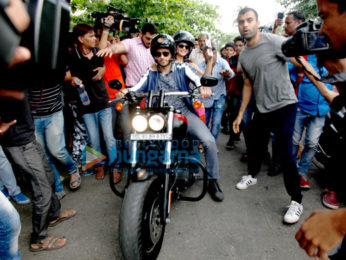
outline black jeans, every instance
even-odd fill
[[[31,187],[32,194],[33,212],[32,220],[33,230],[30,243],[36,243],[47,237],[47,229],[49,221],[56,219],[59,215],[61,205],[54,192],[54,174],[49,164],[39,143],[35,139],[34,141],[22,146],[10,147],[3,147],[10,160],[18,166],[23,172]]]
[[[257,109],[256,111],[250,125],[249,133],[248,162],[248,168],[249,174],[255,177],[260,170],[263,159],[266,153],[269,136],[271,131],[275,134],[278,150],[283,169],[285,187],[292,200],[301,203],[302,199],[299,177],[296,165],[296,160],[293,155],[292,139],[296,113],[296,104],[292,104],[268,113],[260,113]]]

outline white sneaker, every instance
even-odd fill
[[[285,215],[284,216],[284,222],[290,224],[297,223],[300,217],[303,212],[303,205],[295,201],[291,201],[291,204],[290,204],[288,209]]]
[[[243,176],[240,182],[236,184],[236,188],[240,190],[243,190],[248,188],[249,186],[254,185],[257,183],[257,178],[252,178],[252,176],[250,175],[246,175],[248,176]]]

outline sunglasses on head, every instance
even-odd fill
[[[181,48],[189,49],[189,46],[184,44],[179,44],[178,47]]]
[[[162,54],[164,57],[168,57],[170,53],[168,51],[165,51],[161,52],[157,52],[153,55],[157,58],[161,57]]]

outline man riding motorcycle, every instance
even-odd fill
[[[187,63],[178,64],[174,62],[174,55],[176,51],[176,46],[172,37],[166,34],[159,34],[152,39],[150,49],[151,53],[154,58],[156,63],[150,68],[136,86],[129,89],[123,89],[118,96],[121,97],[129,91],[140,92],[147,92],[151,90],[158,91],[158,90],[173,91],[189,91],[189,83],[191,82],[198,87],[202,98],[210,96],[212,92],[210,88],[206,87],[201,87],[200,78],[191,68]],[[208,186],[208,191],[214,201],[222,201],[224,197],[223,193],[218,184],[219,174],[219,166],[216,143],[214,138],[205,124],[200,119],[195,112],[191,100],[187,98],[170,97],[165,100],[168,104],[173,106],[181,111],[186,117],[188,121],[188,134],[200,141],[203,146],[205,153],[205,158],[209,181]],[[209,57],[210,63],[205,72],[211,75],[211,57]]]

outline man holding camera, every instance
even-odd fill
[[[288,64],[291,80],[295,88],[298,100],[298,106],[293,137],[293,153],[296,158],[297,156],[300,141],[303,135],[304,128],[306,128],[306,133],[304,139],[304,148],[300,157],[299,163],[297,164],[301,188],[308,189],[310,188],[310,183],[307,176],[307,172],[315,155],[319,140],[325,121],[325,115],[330,111],[328,103],[314,86],[314,85],[304,74],[301,70],[302,69],[295,66],[291,63]],[[293,36],[296,32],[296,26],[303,23],[306,19],[302,13],[294,11],[287,14],[285,21],[285,31],[288,36]],[[320,76],[323,76],[328,72],[324,67],[318,66],[316,55],[308,55],[303,57],[314,67]],[[324,204],[330,205],[330,207],[337,207],[337,203],[333,199],[333,194],[325,194],[326,198]],[[332,91],[333,86],[327,83],[327,87]]]
[[[128,88],[133,86],[137,84],[143,75],[147,70],[150,67],[155,63],[150,53],[150,44],[157,32],[155,25],[150,23],[143,24],[141,31],[140,36],[134,38],[123,40],[122,42],[113,44],[105,49],[100,50],[97,54],[99,56],[111,56],[114,54],[122,54],[126,53],[128,57],[128,63],[126,67],[126,87]]]
[[[328,259],[328,253],[343,240],[343,242],[336,255],[331,256],[330,259],[346,259],[346,243],[345,239],[346,229],[346,209],[338,209],[334,211],[321,210],[313,212],[310,217],[306,219],[299,230],[296,235],[296,239],[300,245],[310,257],[318,257],[322,259]],[[322,26],[319,33],[325,36],[330,45],[330,48],[337,52],[340,57],[345,57],[346,51],[346,2],[343,0],[317,0],[319,15],[323,21]],[[345,184],[345,173],[339,170],[344,168],[346,153],[346,137],[346,117],[343,121],[344,128],[342,141],[334,145],[336,152],[327,170],[331,174],[336,174],[343,191]],[[307,75],[317,87],[326,100],[331,103],[331,108],[338,110],[346,107],[346,97],[345,82],[340,83],[343,85],[340,89],[340,95],[327,89],[324,84],[307,74]],[[345,59],[337,61],[331,61],[333,68],[337,72],[346,72]],[[302,60],[305,67],[317,77],[317,73],[312,70],[310,65]],[[332,75],[332,67],[327,67],[326,62],[325,65]]]

